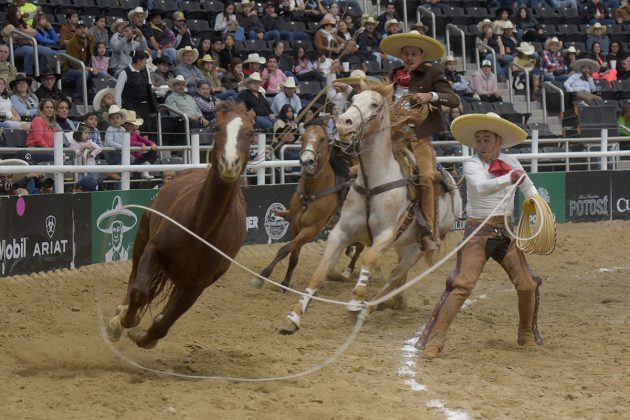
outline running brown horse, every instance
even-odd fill
[[[289,264],[282,285],[289,287],[294,270],[298,263],[301,249],[305,244],[310,242],[322,231],[338,209],[338,192],[347,187],[347,183],[337,180],[330,161],[332,150],[326,130],[326,119],[319,119],[307,124],[302,137],[300,159],[302,174],[295,193],[293,195],[287,212],[277,213],[289,220],[292,240],[280,248],[272,262],[259,273],[264,277],[269,277],[277,264],[290,254]],[[351,262],[342,275],[349,278],[354,269],[358,256],[363,248],[362,244],[357,244]],[[251,285],[256,288],[262,287],[263,282],[260,278],[256,277],[251,280]]]
[[[116,342],[125,328],[131,328],[127,336],[140,347],[153,348],[166,335],[173,323],[189,309],[205,289],[219,279],[229,268],[230,262],[161,216],[148,211],[143,214],[134,246],[133,263],[126,295],[107,327],[109,338]],[[188,171],[163,187],[150,207],[171,217],[217,247],[231,257],[237,255],[245,237],[245,204],[239,181],[248,161],[248,152],[254,131],[254,114],[239,103],[223,102],[216,109],[216,130],[209,168]],[[147,330],[137,327],[148,307],[156,297],[163,293],[168,299],[161,313],[155,317]]]

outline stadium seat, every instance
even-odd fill
[[[185,23],[187,23],[189,30],[194,34],[198,32],[204,31],[208,31],[211,29],[209,24],[207,20],[202,20],[190,19]]]
[[[562,19],[559,15],[558,16],[553,8],[540,7],[542,8],[537,8],[533,10],[534,15],[535,15],[539,22],[543,23],[547,25],[549,24],[556,25],[561,23]]]
[[[302,45],[306,51],[314,49],[311,41],[309,40],[295,40],[294,39],[293,44],[294,49],[296,45]]]
[[[306,25],[302,22],[292,21],[290,22],[279,22],[278,25],[278,30],[282,31],[293,32],[306,32]]]
[[[301,81],[298,86],[299,88],[299,96],[306,98],[311,98],[317,95],[321,91],[322,87],[320,82],[314,81]]]
[[[2,133],[2,141],[5,147],[26,147],[27,131],[23,130],[11,129],[4,129]]]
[[[542,123],[530,123],[527,125],[530,132],[534,130],[538,130],[539,139],[540,138],[553,138],[560,137],[560,135],[558,134],[554,134],[550,129],[548,124]]]
[[[375,61],[371,60],[372,61],[365,61],[364,63],[367,67],[367,74],[372,75],[378,75],[383,74],[383,70],[379,64]]]
[[[580,32],[578,26],[575,24],[562,24],[557,27],[558,36],[563,42],[567,42],[576,41],[581,42],[584,38],[584,34]]]
[[[485,114],[489,112],[495,112],[495,110],[492,104],[493,103],[477,101],[479,102],[472,102],[471,104],[472,108],[475,113],[480,113]]]
[[[573,24],[578,25],[583,23],[583,18],[579,14],[578,10],[571,8],[560,8],[558,11],[559,17],[560,15],[561,21],[565,24]]]
[[[199,1],[183,0],[180,5],[181,6],[181,10],[185,12],[186,16],[188,16],[188,13],[191,12],[197,11],[201,11],[201,5]]]
[[[223,12],[224,8],[224,6],[223,2],[214,0],[209,0],[211,1],[204,1],[201,5],[202,10],[208,11],[210,14],[215,15]]]

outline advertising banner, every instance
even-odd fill
[[[287,185],[261,186],[250,187],[243,190],[247,206],[247,214],[246,225],[247,229],[246,244],[267,244],[279,242],[285,242],[290,240],[289,222],[275,215],[273,211],[276,210],[283,211],[288,209],[289,202],[293,194],[297,187],[294,183]]]
[[[611,172],[611,195],[612,217],[614,219],[621,219],[626,220],[630,219],[630,171]]]
[[[611,216],[610,181],[611,172],[594,172],[571,172],[566,174],[566,221],[572,222],[609,220]]]
[[[564,172],[559,173],[534,173],[528,175],[536,187],[540,195],[549,206],[555,217],[556,223],[564,223],[566,220],[566,176]],[[519,194],[519,216],[522,209],[522,205],[524,198],[521,192]]]

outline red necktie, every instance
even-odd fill
[[[491,163],[488,171],[496,177],[499,177],[508,173],[513,169],[505,162],[499,159],[494,159]]]

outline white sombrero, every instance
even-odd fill
[[[428,36],[423,35],[416,31],[410,31],[412,32],[391,35],[382,40],[380,44],[381,51],[386,54],[401,58],[401,50],[405,47],[416,47],[423,51],[423,55],[422,59],[425,61],[439,60],[445,53],[445,49],[440,42]]]
[[[554,43],[559,45],[560,49],[562,47],[562,43],[557,37],[554,37],[547,39],[544,44],[545,49],[548,49],[550,45]]]
[[[132,21],[134,16],[138,14],[141,14],[145,20],[148,16],[148,11],[146,11],[141,7],[136,7],[136,8],[128,12],[128,18],[131,22]]]
[[[105,120],[109,120],[109,117],[113,115],[120,114],[122,118],[122,123],[126,122],[126,117],[127,117],[125,109],[119,107],[119,106],[115,104],[110,106],[108,111],[104,113],[105,114],[103,116]]]
[[[143,125],[145,123],[144,122],[143,118],[138,118],[136,112],[132,110],[125,110],[126,116],[126,123],[129,123],[139,127]]]
[[[388,32],[391,25],[395,25],[396,24],[400,26],[401,26],[401,22],[394,18],[389,20],[384,24],[384,28],[386,32]]]
[[[292,77],[288,77],[286,80],[279,83],[280,88],[287,88],[296,89],[296,93],[300,92],[299,91],[299,89],[295,82],[295,79]]]
[[[113,88],[105,88],[100,90],[99,90],[94,97],[93,101],[93,105],[94,111],[98,111],[97,112],[101,110],[101,103],[106,94],[112,94],[115,99],[116,95],[116,90]]]
[[[127,21],[122,19],[123,18],[119,18],[111,25],[111,29],[113,33],[116,33],[120,31],[122,25],[123,28],[130,25],[130,22]]]
[[[174,78],[169,79],[167,83],[170,89],[171,88],[172,89],[175,84],[181,83],[185,85],[186,85],[187,82],[183,75],[179,75]]]
[[[183,55],[188,52],[193,53],[193,62],[197,61],[199,57],[199,51],[195,48],[190,47],[192,46],[187,46],[183,48],[182,48],[177,51],[176,55],[178,62],[182,62],[183,60]]]
[[[29,166],[28,162],[25,161],[20,159],[0,159],[0,166]],[[21,179],[25,177],[26,174],[10,174],[13,175],[13,181],[16,182]]]
[[[249,53],[247,59],[242,63],[244,64],[253,63],[257,63],[263,65],[267,62],[266,61],[265,57],[261,57],[258,53],[251,53],[250,55]]]
[[[515,49],[518,51],[526,55],[531,55],[535,53],[535,47],[531,44],[527,42],[521,42],[519,46]]]
[[[527,137],[527,133],[522,129],[513,123],[501,118],[500,116],[494,113],[488,113],[486,114],[469,114],[458,117],[451,123],[451,131],[454,138],[459,142],[469,147],[476,147],[475,134],[479,131],[489,131],[495,133],[503,139],[502,147],[505,148],[511,147],[524,141]]]
[[[590,69],[591,73],[598,72],[600,69],[600,65],[595,61],[590,59],[582,58],[584,59],[580,59],[576,60],[572,68],[575,71],[581,71],[582,67],[586,66],[590,67]]]
[[[357,84],[361,82],[362,81],[367,81],[367,77],[365,73],[361,70],[358,69],[351,72],[349,77],[335,79],[332,83],[342,83],[350,85],[353,84]]]
[[[479,22],[477,26],[479,32],[482,32],[484,26],[489,25],[492,29],[494,32],[495,28],[495,23],[493,22],[489,19],[485,19],[480,22]]]

